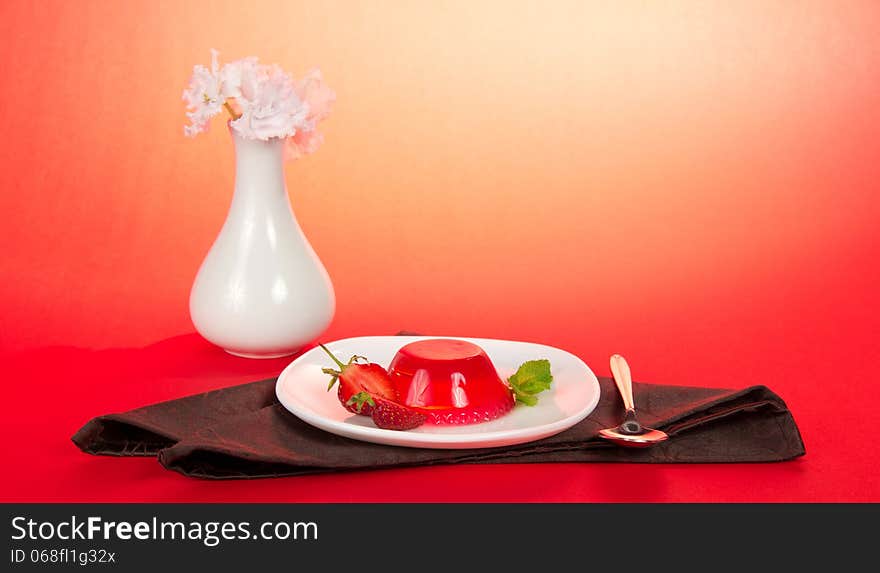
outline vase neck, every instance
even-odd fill
[[[265,141],[245,138],[231,130],[235,151],[235,200],[248,199],[282,200],[288,202],[284,176],[284,140],[275,138]]]

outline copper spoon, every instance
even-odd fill
[[[626,411],[624,420],[618,427],[599,430],[600,436],[619,445],[627,447],[647,447],[667,439],[668,435],[661,431],[642,426],[637,420],[633,398],[631,372],[626,360],[619,354],[611,355],[610,362],[611,370],[618,389],[622,397]]]

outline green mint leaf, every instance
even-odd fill
[[[360,392],[352,396],[346,401],[346,405],[349,406],[354,405],[357,412],[360,413],[365,403],[370,405],[372,407],[376,405],[370,394],[364,391]]]
[[[515,401],[524,404],[528,406],[535,406],[538,402],[538,397],[533,395],[521,394],[514,393]]]
[[[517,401],[530,406],[537,404],[537,394],[550,389],[553,379],[549,360],[542,359],[528,361],[522,364],[514,375],[509,378],[508,382]]]

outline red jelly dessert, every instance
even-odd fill
[[[389,373],[402,403],[426,415],[430,424],[469,424],[489,421],[504,415],[514,407],[514,400],[510,388],[503,382],[483,349],[468,341],[449,339],[429,339],[410,343],[400,348],[389,367]]]

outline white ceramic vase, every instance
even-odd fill
[[[197,331],[206,339],[234,355],[251,358],[273,358],[292,354],[319,336],[329,324],[335,311],[335,298],[332,284],[327,272],[303,233],[290,206],[284,176],[284,142],[280,139],[265,141],[244,139],[231,130],[235,148],[235,182],[233,199],[224,225],[198,271],[190,295],[190,314]]]

